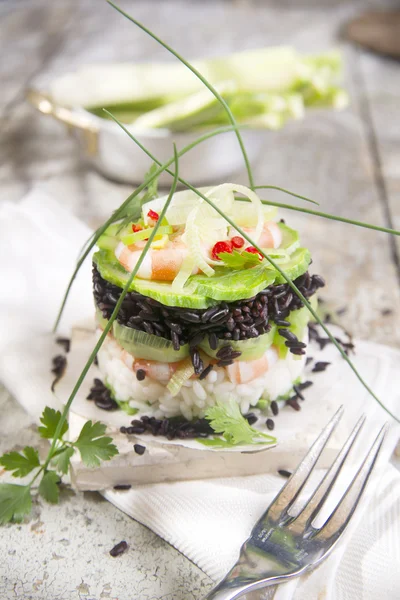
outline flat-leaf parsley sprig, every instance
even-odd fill
[[[76,441],[65,440],[64,437],[68,430],[68,424],[65,420],[61,425],[60,434],[55,440],[55,449],[50,464],[41,463],[38,451],[31,446],[27,446],[20,452],[12,451],[0,457],[0,464],[6,471],[10,471],[15,478],[21,478],[33,474],[30,482],[24,485],[14,484],[0,484],[0,525],[12,521],[18,522],[31,512],[32,504],[32,494],[36,492],[49,503],[58,503],[59,497],[59,485],[62,475],[67,473],[70,465],[70,461],[74,453],[78,451],[84,464],[89,467],[95,467],[99,465],[101,460],[109,460],[119,452],[112,442],[112,438],[104,435],[107,427],[99,422],[86,421]],[[40,419],[42,425],[38,427],[39,435],[45,439],[54,439],[62,416],[60,412],[46,406]]]
[[[239,406],[236,402],[231,400],[227,402],[217,402],[217,404],[208,408],[205,414],[205,416],[214,432],[221,437],[202,439],[198,439],[202,444],[217,448],[229,448],[240,445],[276,444],[276,438],[266,433],[264,433],[252,427],[244,416],[241,414]]]

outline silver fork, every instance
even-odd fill
[[[384,425],[370,448],[357,472],[339,502],[323,525],[318,528],[313,525],[323,506],[362,428],[365,418],[361,417],[330,468],[301,511],[295,517],[289,514],[290,509],[294,504],[309,478],[320,456],[343,413],[342,406],[319,436],[305,457],[255,526],[250,536],[241,548],[239,559],[227,575],[207,596],[204,600],[233,600],[248,592],[284,582],[291,578],[299,576],[314,568],[329,555],[350,521],[361,498],[378,458],[388,427]]]

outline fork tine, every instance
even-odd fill
[[[304,507],[291,523],[291,527],[294,532],[298,531],[301,532],[306,529],[324,504],[334,484],[337,479],[348,456],[365,422],[365,415],[362,415],[328,471]]]
[[[341,406],[316,440],[307,454],[288,480],[285,485],[272,502],[268,512],[273,518],[277,519],[285,516],[288,510],[300,493],[307,481],[330,437],[340,420],[343,414],[343,406]]]
[[[384,441],[388,428],[388,424],[385,424],[381,429],[364,460],[352,481],[347,488],[341,499],[336,507],[325,523],[313,537],[313,539],[330,540],[339,538],[349,522],[363,494],[365,488],[373,470]]]

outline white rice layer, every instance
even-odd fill
[[[141,414],[158,418],[178,416],[183,416],[188,420],[199,417],[203,417],[208,406],[212,406],[218,401],[226,401],[232,399],[239,404],[242,414],[246,414],[262,398],[273,400],[290,392],[294,381],[301,377],[305,364],[305,356],[295,358],[289,351],[285,359],[276,359],[267,372],[247,383],[234,384],[230,379],[226,368],[215,368],[202,380],[195,378],[186,381],[178,394],[173,397],[166,387],[168,379],[167,375],[169,367],[168,363],[155,363],[159,366],[162,382],[148,376],[142,381],[138,381],[135,369],[139,365],[133,357],[121,348],[114,338],[107,337],[98,354],[99,367],[104,377],[104,381],[112,388],[116,399],[129,402],[130,406],[139,410]],[[266,351],[271,354],[271,350]]]

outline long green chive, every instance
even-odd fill
[[[120,8],[110,0],[106,1],[121,14],[150,36],[172,54],[190,70],[210,91],[219,102],[226,112],[230,122],[234,128],[237,139],[239,143],[247,171],[250,188],[254,189],[254,180],[250,164],[242,137],[238,129],[237,123],[227,103],[210,82],[202,76],[200,72],[196,69],[177,52],[142,24]]]
[[[391,234],[398,236],[400,236],[400,231],[363,222],[322,212],[314,210],[276,202],[264,200],[261,200],[263,204],[304,213],[324,218],[349,224],[356,226]],[[286,192],[292,195],[296,195],[290,192]]]
[[[361,383],[368,392],[389,415],[396,421],[400,421],[380,400],[375,394],[362,377],[348,356],[343,350],[340,345],[323,322],[307,300],[297,287],[286,274],[272,258],[263,252],[261,248],[232,220],[207,197],[201,193],[198,189],[179,178],[180,181],[204,200],[215,210],[243,237],[253,246],[257,249],[260,253],[281,275],[300,299],[327,335]],[[145,147],[140,144],[111,113],[108,113],[126,132],[144,151],[155,163],[160,164],[157,158],[152,155]]]
[[[272,185],[257,185],[259,186],[254,186],[254,190],[259,189],[270,189],[280,191],[287,194],[297,198],[313,204],[319,205],[319,203],[309,198],[290,191],[284,188],[278,186]]]
[[[101,235],[104,233],[108,226],[117,220],[119,215],[129,203],[134,198],[142,191],[157,177],[168,167],[175,161],[173,157],[165,163],[150,176],[146,178],[144,182],[130,195],[102,226],[98,228],[85,244],[81,251],[81,253],[69,282],[53,328],[54,333],[57,329],[67,300],[74,281],[84,261]],[[202,142],[215,136],[224,133],[234,131],[234,126],[226,126],[204,134],[186,146],[178,152],[178,157],[180,157]]]
[[[86,375],[106,337],[111,328],[114,321],[117,316],[126,295],[147,253],[161,223],[167,211],[169,205],[176,190],[178,179],[178,154],[174,143],[174,153],[175,171],[173,183],[166,202],[154,227],[134,269],[133,269],[127,282],[111,315],[109,320],[82,371],[69,397],[57,426],[50,449],[43,468],[46,469],[52,459],[62,427],[66,419],[71,405]]]

